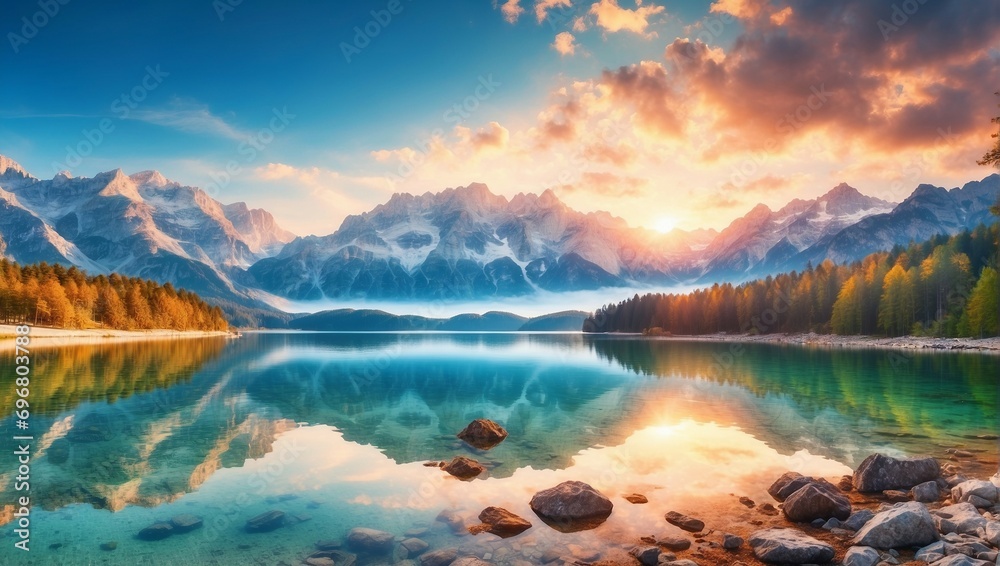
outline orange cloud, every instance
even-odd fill
[[[524,12],[524,8],[520,4],[520,0],[507,0],[500,6],[501,12],[505,20],[510,23],[516,23],[520,16]]]
[[[571,32],[562,32],[557,34],[553,43],[552,47],[563,56],[575,54],[577,46],[575,42],[575,38]]]
[[[657,37],[655,32],[647,34],[650,17],[664,12],[664,7],[656,5],[642,6],[642,0],[636,0],[636,9],[632,10],[620,7],[617,0],[600,0],[591,6],[589,13],[596,17],[596,24],[607,32],[615,32],[626,31],[649,37]]]

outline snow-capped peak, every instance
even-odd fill
[[[32,178],[19,163],[3,155],[0,155],[0,177],[9,177]]]
[[[144,186],[163,187],[171,183],[158,171],[152,170],[137,172],[129,177],[137,186]]]

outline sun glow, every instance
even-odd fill
[[[654,229],[658,232],[666,234],[675,228],[678,221],[675,217],[665,216],[657,219],[654,225]]]

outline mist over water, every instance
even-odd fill
[[[583,291],[559,292],[540,291],[530,296],[451,301],[430,299],[426,300],[398,301],[342,298],[313,301],[295,301],[273,298],[269,301],[275,307],[290,313],[313,313],[327,310],[346,309],[375,309],[398,315],[415,315],[430,318],[445,318],[468,313],[481,314],[491,311],[503,311],[526,317],[534,317],[562,311],[573,310],[591,312],[608,303],[616,303],[637,294],[658,293],[687,293],[699,287],[693,285],[665,287],[613,287]]]

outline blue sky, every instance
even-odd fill
[[[81,177],[120,167],[129,172],[155,168],[179,183],[206,187],[221,202],[243,201],[270,210],[297,234],[333,232],[345,214],[364,212],[396,191],[424,192],[481,180],[504,195],[552,189],[576,209],[608,209],[635,224],[696,226],[725,223],[759,201],[778,205],[794,196],[816,196],[843,179],[872,194],[891,197],[892,175],[878,174],[863,156],[890,146],[892,139],[874,138],[861,145],[841,142],[855,125],[840,105],[826,107],[770,149],[739,142],[773,127],[774,119],[808,102],[809,91],[795,77],[824,67],[829,53],[794,53],[786,60],[753,44],[827,33],[830,45],[882,33],[875,20],[892,15],[890,2],[844,7],[841,22],[856,21],[860,10],[873,15],[864,26],[845,23],[846,30],[818,28],[821,7],[755,0],[687,2],[540,0],[437,2],[414,0],[321,3],[208,0],[155,3],[69,0],[52,16],[42,13],[45,2],[14,1],[2,23],[6,40],[0,52],[8,87],[0,90],[0,150],[43,179],[64,168]],[[945,107],[956,95],[934,91],[905,57],[864,57],[854,79],[896,71],[893,80],[906,95],[873,107],[868,126],[880,115]],[[960,142],[943,151],[933,140],[933,127],[919,133],[923,182],[970,180],[974,167],[954,166],[988,130],[988,117],[977,130],[965,116],[941,118],[941,126],[959,125]],[[992,7],[962,16],[925,7],[880,47],[919,50],[918,34],[955,35],[997,15]],[[746,76],[784,65],[788,71],[787,91],[773,94],[785,106],[773,109]],[[996,51],[974,43],[960,46],[964,73],[997,61]],[[366,25],[378,33],[347,60],[344,49]],[[736,111],[763,113],[771,120],[737,129]],[[989,108],[994,84],[971,96],[976,109]],[[928,61],[922,73],[943,73],[958,60]],[[847,90],[836,73],[813,81]],[[881,124],[901,137],[913,134],[905,124]],[[886,97],[884,87],[851,96]],[[816,148],[815,137],[838,141]],[[682,39],[690,56],[677,59]],[[722,80],[698,69],[710,65]],[[731,148],[720,163],[718,145]],[[373,9],[388,23],[373,24]],[[45,23],[35,30],[21,18]],[[461,121],[452,107],[464,103]],[[919,180],[904,179],[911,190]],[[539,22],[539,8],[550,18]]]

